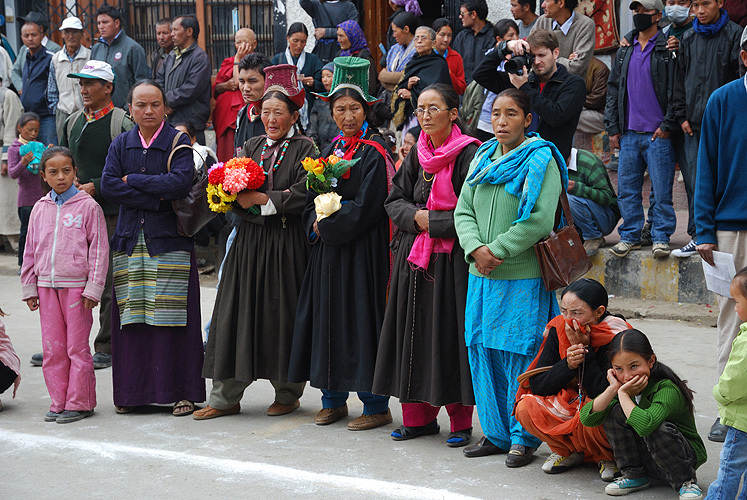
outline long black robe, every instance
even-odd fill
[[[393,92],[392,97],[392,111],[394,115],[392,119],[395,127],[399,129],[411,118],[417,105],[418,98],[425,88],[432,84],[443,83],[453,87],[446,59],[432,51],[430,54],[423,55],[417,54],[407,63],[403,76]],[[415,76],[421,79],[412,87],[410,100],[398,97],[398,90],[407,88],[409,78]]]
[[[308,138],[297,135],[292,138],[282,161],[272,176],[272,187],[269,189],[269,176],[261,190],[269,196],[277,210],[277,214],[269,216],[251,215],[239,207],[232,212],[242,217],[235,239],[226,259],[213,312],[203,371],[203,377],[218,380],[233,378],[243,382],[265,379],[286,382],[287,378],[291,341],[298,297],[310,252],[310,247],[302,224],[301,215],[306,204],[306,172],[300,164],[306,156],[317,157],[315,148]],[[265,136],[249,139],[242,151],[242,156],[250,157],[259,163]],[[270,160],[266,160],[265,170],[270,170]]]
[[[383,206],[387,196],[387,175],[385,159],[373,146],[363,144],[352,157],[362,159],[350,169],[350,179],[339,179],[336,192],[342,196],[343,204],[339,211],[318,223],[319,234],[315,239],[298,303],[289,374],[289,382],[309,381],[313,387],[335,391],[371,391],[378,342],[385,309],[387,283],[389,276],[389,222]],[[303,221],[306,234],[311,238],[316,215],[313,202],[316,193],[309,191]],[[370,129],[363,138],[376,141],[387,149],[382,136],[371,134]],[[337,141],[326,149],[323,156],[328,156],[337,146]]]
[[[427,183],[414,146],[393,179],[393,185],[385,205],[388,214],[399,229],[394,246],[395,256],[388,301],[379,345],[374,379],[373,392],[398,397],[401,402],[427,402],[435,406],[457,403],[475,405],[465,338],[465,312],[468,278],[468,265],[457,239],[450,254],[432,254],[426,273],[421,269],[415,270],[407,259],[418,233],[414,221],[415,213],[421,208],[425,208],[432,185],[432,174],[425,174],[431,181]],[[453,217],[453,210],[443,211],[430,210],[429,215],[429,234],[433,237],[457,238]],[[479,146],[473,143],[468,145],[456,158],[452,179],[455,193],[458,197],[467,174],[469,165]]]

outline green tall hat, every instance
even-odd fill
[[[346,56],[334,58],[334,66],[333,79],[330,92],[326,93],[314,93],[325,101],[329,101],[331,96],[340,90],[347,88],[351,89],[359,93],[366,101],[369,105],[381,100],[368,94],[368,77],[370,61],[354,56]]]

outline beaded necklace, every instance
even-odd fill
[[[287,139],[283,144],[281,151],[275,163],[271,167],[272,171],[276,171],[283,159],[286,153],[289,143]],[[268,143],[266,140],[261,152],[260,160],[261,158],[260,166],[265,173],[269,173],[270,169],[266,170],[264,168],[265,157],[265,153],[268,147]]]

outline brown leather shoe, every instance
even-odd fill
[[[267,413],[268,416],[277,416],[284,415],[290,413],[296,409],[300,407],[300,401],[296,400],[293,404],[287,405],[280,403],[276,401],[268,408]]]
[[[473,458],[474,457],[480,457],[503,453],[507,453],[507,450],[501,449],[484,436],[475,445],[469,446],[463,449],[463,454],[467,457]]]
[[[379,413],[371,415],[362,415],[347,424],[348,430],[355,431],[373,429],[393,422],[391,412],[389,409],[384,414]]]
[[[327,425],[331,424],[344,417],[348,416],[348,408],[346,403],[342,406],[337,408],[329,408],[320,410],[316,416],[315,421],[316,425]]]
[[[196,420],[206,420],[224,416],[238,414],[240,411],[240,404],[238,403],[233,407],[226,410],[220,410],[212,407],[208,405],[204,409],[198,410],[193,413],[193,418]]]

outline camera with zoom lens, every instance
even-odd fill
[[[509,59],[505,61],[504,68],[506,72],[518,75],[520,76],[524,74],[523,69],[524,65],[529,71],[533,64],[535,58],[534,55],[526,51],[523,55],[514,55]]]

